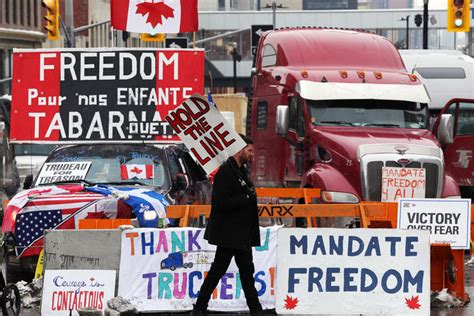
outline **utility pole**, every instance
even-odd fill
[[[277,6],[275,1],[273,1],[271,7],[273,12],[272,15],[273,21],[272,19],[273,23],[273,28],[275,31],[276,27],[276,12]]]
[[[66,0],[65,3],[65,11],[66,17],[65,21],[66,27],[66,31],[68,35],[66,38],[70,40],[67,41],[67,46],[70,47],[75,47],[75,38],[73,33],[74,27],[74,15],[73,0]]]
[[[399,21],[406,21],[406,49],[409,49],[409,21],[410,15],[406,16],[406,18],[400,18]]]
[[[429,20],[428,6],[429,0],[424,0],[423,13],[423,49],[428,49],[428,18]]]

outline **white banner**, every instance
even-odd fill
[[[215,246],[210,245],[203,239],[204,229],[194,228],[176,228],[160,229],[142,228],[123,231],[122,238],[118,295],[130,300],[140,311],[180,311],[191,310],[196,299],[201,286],[214,258]],[[274,283],[276,260],[277,231],[280,227],[261,227],[260,231],[262,246],[253,248],[253,258],[255,266],[255,285],[263,308],[268,309],[275,308]],[[248,310],[237,267],[233,259],[230,266],[219,283],[209,303],[209,310],[230,312]]]
[[[233,155],[246,146],[246,144],[230,124],[226,120],[216,107],[210,104],[208,100],[196,94],[184,102],[173,111],[170,111],[166,119],[170,125],[186,146],[190,150],[207,173],[209,174],[220,166],[229,156]]]
[[[51,162],[49,163],[45,163],[42,168],[38,177],[37,184],[42,184],[58,182],[62,181],[75,180],[80,180],[85,179],[91,165],[91,162]]]
[[[421,314],[428,315],[430,311],[430,254],[429,233],[425,231],[408,231],[389,229],[331,229],[325,228],[307,229],[289,228],[279,230],[278,241],[278,262],[276,308],[277,314]]]
[[[426,190],[426,173],[424,168],[406,168],[382,167],[382,185],[381,202],[390,202],[397,201],[401,198],[424,198]]]
[[[430,231],[430,243],[450,244],[452,249],[470,249],[471,223],[471,199],[400,199],[398,205],[398,220],[397,227],[400,229],[411,229],[426,230]]]
[[[107,301],[114,297],[115,290],[116,270],[45,270],[43,285],[42,301],[41,308],[41,315],[60,315],[69,316],[72,309],[72,315],[78,315],[77,310],[81,308],[91,308],[103,310],[107,307]]]

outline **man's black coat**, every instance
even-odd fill
[[[211,244],[227,248],[242,249],[248,249],[254,246],[260,246],[259,220],[255,190],[252,182],[248,178],[247,171],[243,165],[240,169],[234,158],[230,157],[219,169],[214,179],[211,213],[205,233],[205,238]]]

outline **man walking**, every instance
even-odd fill
[[[244,135],[240,135],[247,145],[240,151],[226,161],[219,169],[214,179],[211,213],[204,237],[209,243],[217,246],[214,260],[201,288],[191,316],[205,315],[210,298],[219,281],[226,271],[233,257],[239,269],[242,287],[245,293],[246,301],[252,315],[262,315],[262,309],[254,283],[254,267],[252,255],[252,247],[260,245],[260,239],[256,193],[253,184],[248,177],[245,164],[253,159],[253,141]]]

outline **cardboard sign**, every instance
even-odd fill
[[[36,183],[39,184],[56,183],[54,182],[69,181],[80,180],[85,179],[91,165],[91,162],[54,162],[52,163],[45,163],[42,168],[39,175]]]
[[[119,295],[131,301],[140,312],[165,311],[183,311],[192,309],[204,279],[214,259],[215,251],[215,246],[210,245],[203,238],[204,230],[197,228],[172,228],[162,229],[140,228],[122,232],[122,239],[119,284]],[[260,228],[262,246],[253,248],[253,260],[255,267],[255,286],[261,303],[264,309],[275,309],[274,283],[277,254],[277,234],[279,226]],[[236,264],[233,260],[229,268],[220,281],[209,303],[209,310],[230,312],[248,310],[241,282]]]
[[[165,119],[175,131],[186,146],[190,150],[207,173],[209,174],[221,165],[229,156],[233,155],[246,146],[246,144],[230,125],[215,106],[210,105],[207,99],[198,95],[194,95],[187,100],[168,115]]]
[[[382,167],[382,187],[381,202],[394,202],[401,198],[424,198],[426,189],[426,173],[424,168],[406,168],[386,167]]]
[[[326,228],[308,229],[288,228],[279,230],[278,241],[278,248],[276,310],[278,314],[384,314],[388,312],[401,315],[414,314],[428,315],[430,311],[430,254],[429,233],[425,231],[408,231],[388,229],[330,229]]]
[[[103,310],[107,307],[107,301],[114,297],[115,288],[116,270],[46,270],[44,275],[41,311],[41,315],[60,315],[69,316],[72,309],[72,315],[78,315],[77,310],[81,308],[91,308]]]
[[[400,199],[398,206],[398,222],[397,227],[400,229],[409,229],[426,230],[430,232],[430,243],[450,244],[452,249],[470,249],[471,223],[471,203],[470,199]]]
[[[58,143],[102,141],[154,142],[179,140],[163,117],[194,93],[204,93],[204,51],[191,49],[133,49],[115,48],[95,49],[15,50],[13,56],[13,80],[12,87],[11,136],[12,142],[35,143],[41,142]]]

